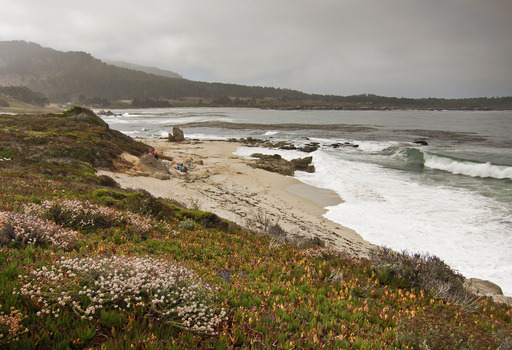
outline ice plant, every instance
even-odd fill
[[[223,320],[225,313],[224,309],[216,310],[213,303],[214,290],[203,282],[191,271],[177,264],[171,264],[163,260],[150,258],[120,257],[113,256],[108,258],[96,258],[90,257],[62,259],[51,267],[34,270],[27,276],[23,277],[24,282],[19,294],[30,296],[40,307],[38,314],[51,314],[57,317],[66,309],[71,309],[85,319],[94,319],[100,317],[100,310],[126,310],[137,313],[141,311],[145,314],[180,327],[202,332],[213,333],[217,325]]]

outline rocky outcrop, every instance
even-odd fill
[[[312,161],[312,157],[299,158],[288,161],[284,159],[278,154],[271,155],[267,155],[259,153],[255,153],[250,156],[258,159],[251,165],[255,167],[289,176],[293,176],[296,169],[297,170],[310,172],[314,172],[315,170],[314,166],[310,164]]]
[[[305,171],[311,173],[315,172],[315,168],[313,164],[312,166],[311,163],[313,158],[314,157],[310,156],[309,157],[293,159],[291,160],[291,164],[292,164],[295,170]]]
[[[174,126],[173,129],[172,133],[173,134],[169,133],[168,138],[169,142],[181,142],[185,141],[184,133],[183,132],[178,126]]]
[[[489,281],[476,278],[471,278],[466,280],[464,284],[467,289],[471,292],[477,295],[484,296],[492,297],[494,301],[498,303],[502,303],[512,305],[512,297],[504,296],[501,287],[494,283]]]
[[[255,153],[250,156],[258,159],[250,165],[254,166],[254,167],[263,169],[268,171],[275,172],[279,173],[283,175],[292,176],[294,173],[294,168],[290,162],[284,159],[278,154],[270,155],[266,155],[259,153]]]
[[[170,178],[166,165],[161,161],[157,159],[151,154],[146,154],[139,159],[138,167],[140,171],[142,171],[153,177],[158,179],[165,180]]]
[[[501,287],[492,282],[485,280],[474,278],[470,278],[465,281],[465,287],[472,292],[479,295],[503,295]]]

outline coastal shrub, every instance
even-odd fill
[[[156,228],[157,224],[152,222],[150,219],[144,216],[127,211],[121,211],[111,208],[77,200],[72,200],[67,199],[58,201],[44,201],[40,204],[28,204],[24,206],[27,213],[51,220],[64,226],[75,229],[90,229],[107,228],[125,224],[130,225],[132,230],[139,234],[148,233]]]
[[[23,213],[5,212],[0,212],[0,245],[15,246],[17,245],[24,246],[31,244],[46,246],[49,245],[69,251],[75,248],[78,241],[79,234],[75,231],[63,228],[48,220],[44,220],[32,215]]]
[[[464,306],[469,309],[476,307],[477,296],[468,291],[464,286],[464,277],[450,268],[446,263],[439,258],[428,254],[424,255],[416,253],[410,256],[407,252],[396,252],[386,247],[379,247],[371,251],[369,256],[373,267],[380,281],[386,284],[396,284],[403,287],[420,288],[433,293],[433,295],[447,301]]]
[[[98,202],[108,205],[113,205],[119,201],[124,199],[127,198],[127,194],[112,190],[103,189],[100,189],[93,191],[93,198]]]
[[[36,316],[49,315],[57,318],[65,312],[73,311],[83,319],[96,320],[111,326],[118,326],[124,321],[113,316],[113,312],[128,312],[133,315],[140,315],[150,317],[177,327],[207,333],[213,333],[220,322],[224,319],[226,312],[215,306],[215,290],[201,281],[197,275],[190,270],[177,264],[172,264],[160,259],[122,256],[113,256],[108,258],[88,257],[62,259],[48,268],[44,266],[33,270],[27,276],[19,276],[23,283],[18,293],[27,296],[34,300],[39,308]]]
[[[174,206],[170,205],[164,201],[160,199],[156,198],[147,192],[143,191],[138,192],[133,192],[128,194],[124,201],[128,210],[132,211],[132,212],[144,215],[149,215],[153,217],[158,220],[172,218],[176,216]]]
[[[4,312],[0,311],[0,345],[6,345],[12,342],[19,341],[19,336],[29,331],[24,326],[23,328],[22,321],[28,317],[23,314],[18,310],[11,306],[9,314],[5,314]],[[2,306],[0,304],[0,309]]]
[[[107,187],[118,188],[120,187],[118,183],[115,180],[108,176],[104,175],[101,175],[96,177],[97,181],[98,181],[99,185]]]
[[[265,234],[268,232],[268,229],[272,223],[272,219],[271,218],[266,212],[259,211],[254,213],[246,218],[246,226],[251,230],[255,232],[259,232]]]
[[[401,342],[410,346],[414,349],[512,349],[512,332],[504,323],[497,321],[493,322],[492,326],[480,323],[475,321],[471,314],[465,313],[452,307],[434,308],[431,306],[426,306],[422,311],[412,317],[403,317],[397,320],[397,339]],[[493,329],[492,333],[488,331],[489,326]]]
[[[215,228],[223,230],[227,230],[229,227],[229,222],[219,217],[214,213],[193,209],[187,209],[181,208],[176,205],[172,205],[172,207],[175,211],[175,216],[179,219],[189,219],[196,222],[200,224],[206,228]]]
[[[189,231],[193,231],[195,228],[195,223],[189,220],[183,220],[185,221],[181,221],[178,227],[181,229]]]
[[[267,234],[272,237],[282,241],[286,240],[286,236],[287,236],[286,232],[278,223],[274,223],[269,226],[267,230]]]

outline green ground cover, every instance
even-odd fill
[[[380,251],[372,260],[356,259],[324,248],[278,244],[272,238],[232,224],[212,214],[190,209],[138,191],[118,189],[111,179],[94,176],[94,167],[114,167],[113,159],[124,151],[140,156],[148,151],[148,147],[112,130],[88,110],[76,108],[63,114],[39,115],[0,115],[0,291],[0,349],[65,349],[69,348],[102,349],[192,349],[196,348],[357,349],[407,348],[422,349],[512,349],[512,309],[489,298],[477,298],[460,290],[461,278],[436,259]]]

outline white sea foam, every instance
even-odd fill
[[[469,191],[445,187],[437,187],[424,185],[411,181],[408,173],[387,169],[375,164],[347,161],[321,150],[313,152],[313,162],[316,168],[316,173],[297,172],[296,177],[303,182],[319,187],[335,190],[346,201],[334,207],[329,207],[325,217],[355,230],[367,240],[378,245],[384,245],[400,251],[405,250],[412,252],[427,252],[440,257],[453,268],[467,277],[476,277],[490,280],[501,286],[506,295],[512,295],[512,254],[512,243],[510,213],[497,202]]]
[[[512,167],[494,165],[489,162],[485,163],[481,163],[465,162],[452,159],[431,154],[424,152],[425,162],[425,166],[429,167],[429,168],[442,170],[450,172],[454,174],[461,174],[476,177],[491,177],[499,179],[512,179]]]
[[[381,141],[365,140],[341,139],[335,139],[317,138],[311,137],[310,140],[325,145],[332,145],[338,143],[342,144],[347,143],[353,145],[358,145],[352,149],[368,153],[377,153],[394,146],[398,146],[400,142],[392,141]]]
[[[187,139],[209,140],[218,140],[220,141],[229,139],[227,137],[210,134],[196,133],[191,133],[185,135]]]
[[[279,131],[268,131],[263,134],[265,136],[271,136],[275,135],[279,133]]]

